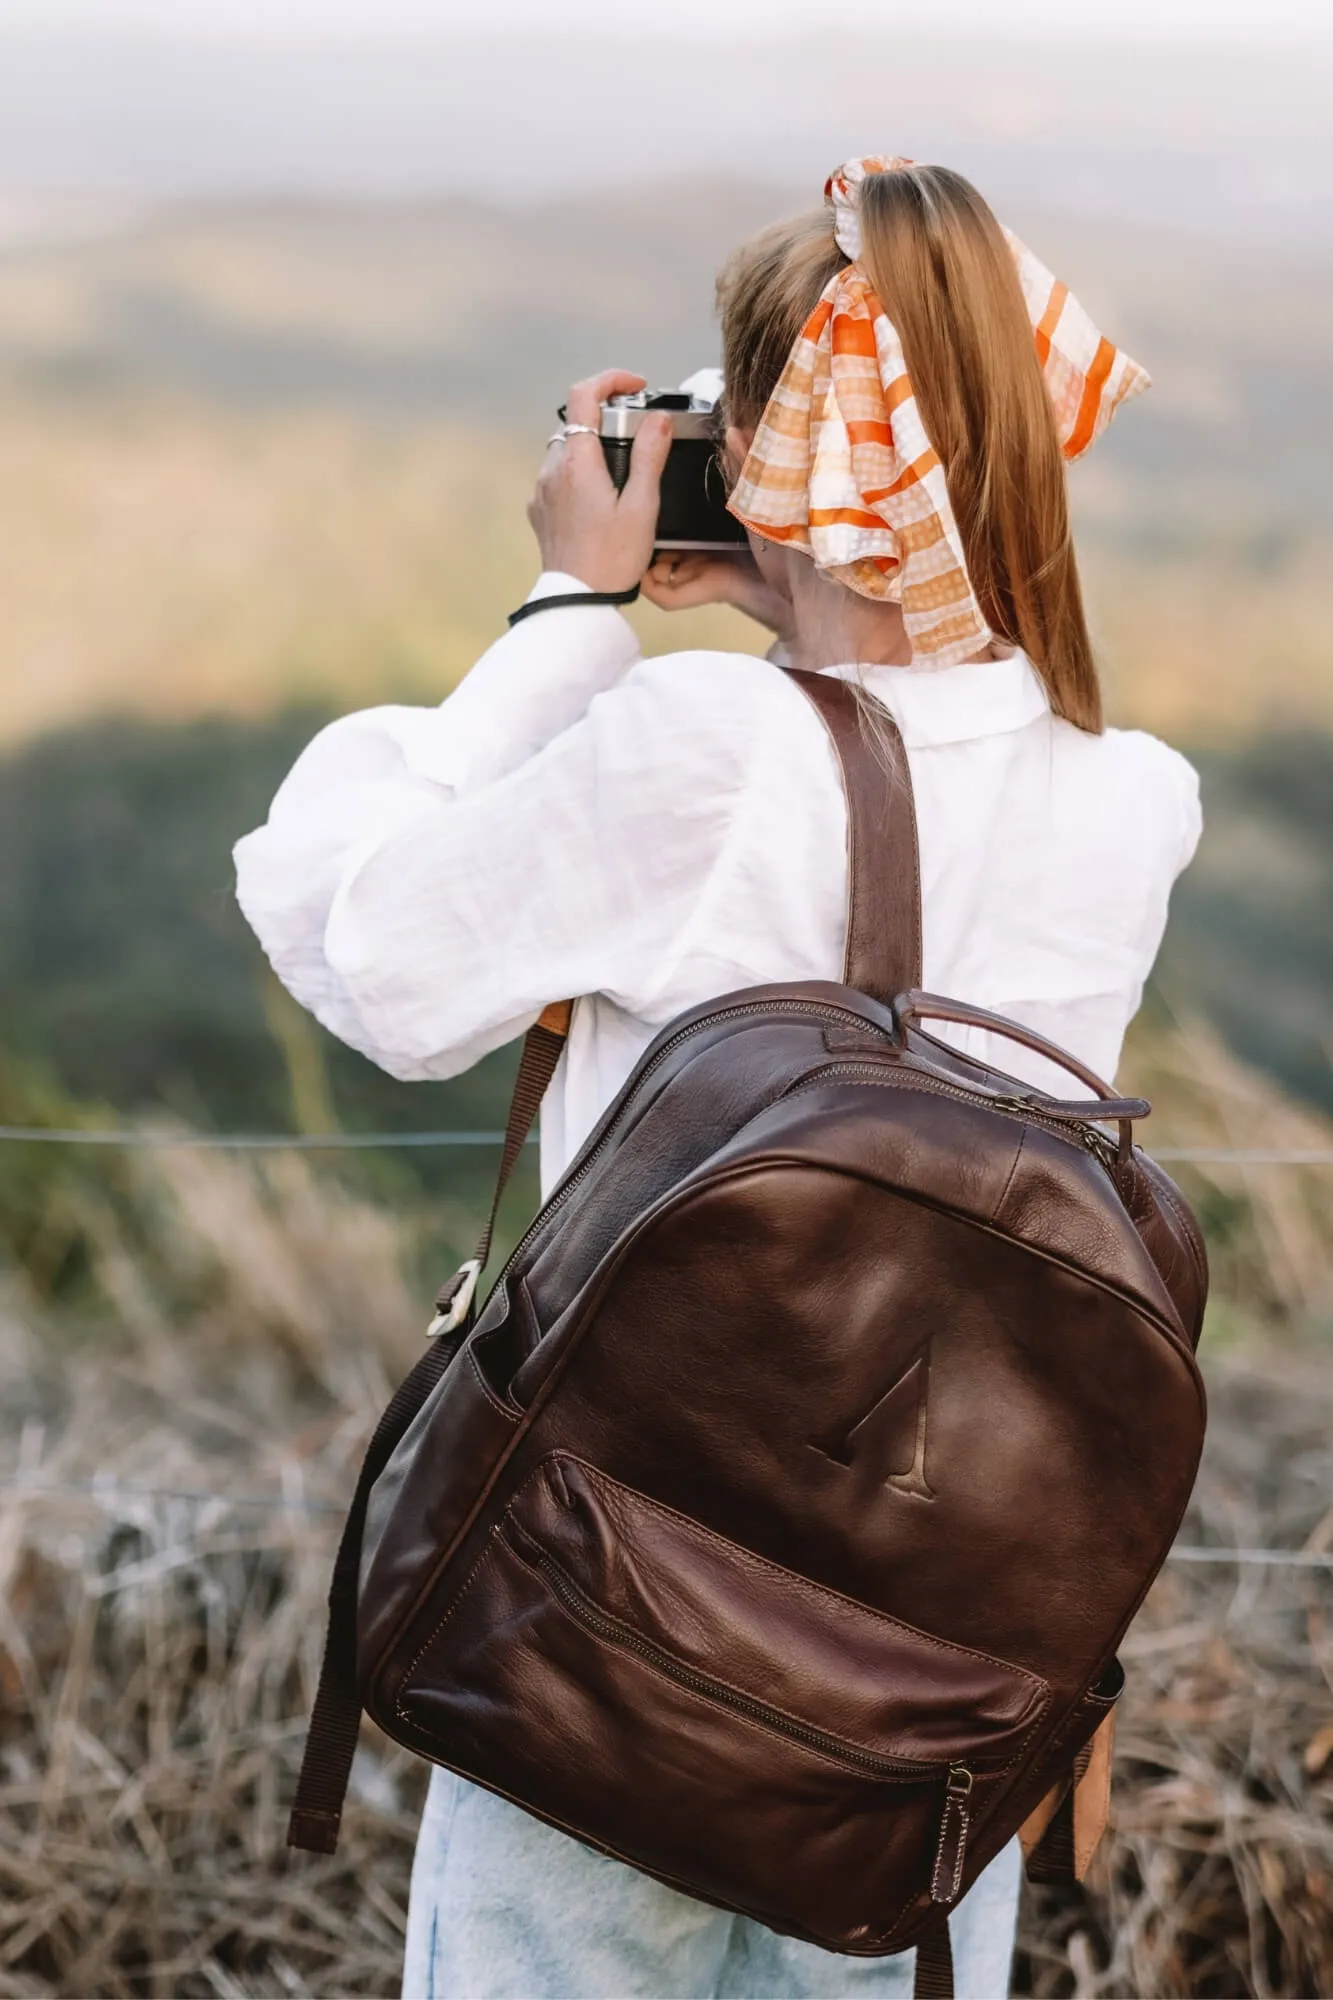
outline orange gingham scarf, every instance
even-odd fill
[[[729,505],[733,514],[760,535],[809,553],[817,566],[868,598],[900,599],[915,664],[943,668],[981,650],[993,637],[974,595],[940,460],[926,434],[909,379],[900,339],[860,266],[859,185],[866,175],[909,167],[910,160],[874,156],[848,163],[831,176],[824,191],[834,210],[836,240],[852,262],[831,280],[800,336],[761,420]],[[1119,403],[1148,385],[1147,373],[1104,338],[1070,292],[1007,230],[1066,459],[1080,456],[1104,430]]]

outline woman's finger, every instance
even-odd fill
[[[621,506],[630,510],[650,508],[656,521],[662,472],[671,448],[673,429],[670,417],[665,412],[645,415],[632,445],[629,475],[621,497]]]
[[[611,369],[582,381],[572,386],[566,403],[567,421],[599,429],[601,406],[614,395],[632,393],[645,387],[645,378],[623,370]]]
[[[643,579],[642,588],[648,600],[664,610],[691,609],[710,604],[728,602],[731,582],[728,562],[697,552],[659,558]]]
[[[653,564],[647,574],[658,588],[664,591],[679,590],[698,580],[708,565],[708,558],[697,552],[662,553]]]

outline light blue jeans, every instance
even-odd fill
[[[478,1787],[438,1768],[433,1774],[412,1873],[403,2000],[872,2000],[910,2000],[915,1954],[886,1959],[850,1959],[777,1934],[750,1919],[721,1912],[597,1853]],[[958,2000],[1004,2000],[1008,1994],[1021,1870],[1016,1840],[991,1863],[950,1920]]]

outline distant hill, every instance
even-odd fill
[[[772,218],[818,202],[818,187],[743,178],[720,184],[684,178],[515,204],[461,196],[425,201],[250,200],[177,206],[86,234],[0,244],[0,381],[50,391],[155,394],[248,411],[321,410],[494,426],[517,438],[545,433],[553,402],[571,379],[611,359],[668,381],[717,356],[712,280],[728,250]],[[1097,456],[1118,478],[1138,481],[1137,525],[1169,529],[1169,547],[1197,546],[1215,531],[1333,529],[1333,492],[1323,472],[1333,440],[1333,251],[1326,242],[1250,236],[1243,241],[1028,202],[1003,214],[1076,289],[1113,335],[1145,360],[1157,382],[1153,400],[1115,427]],[[1182,496],[1196,511],[1166,518]]]
[[[790,202],[790,191],[730,179],[717,187],[683,181],[510,206],[480,201],[217,203],[178,208],[106,232],[11,243],[0,255],[0,739],[112,709],[175,715],[444,690],[473,659],[532,576],[533,552],[522,509],[555,406],[571,378],[613,360],[667,382],[716,354],[711,285],[725,249]],[[1326,247],[1186,236],[1048,210],[1010,217],[1155,375],[1153,395],[1128,409],[1073,481],[1093,615],[1108,663],[1115,714],[1203,739],[1333,717],[1325,600],[1333,538],[1333,256]],[[673,623],[644,618],[649,644],[747,643],[743,622],[719,616]]]

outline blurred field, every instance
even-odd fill
[[[7,668],[0,682],[0,740],[20,738],[100,712],[139,713],[167,721],[219,712],[255,715],[304,699],[350,708],[385,698],[438,700],[503,626],[503,610],[522,600],[537,571],[523,512],[536,459],[511,439],[427,415],[417,425],[384,425],[335,412],[222,412],[201,403],[158,401],[25,403],[12,394],[0,403],[0,584]],[[744,644],[742,620],[690,618],[693,642]]]

